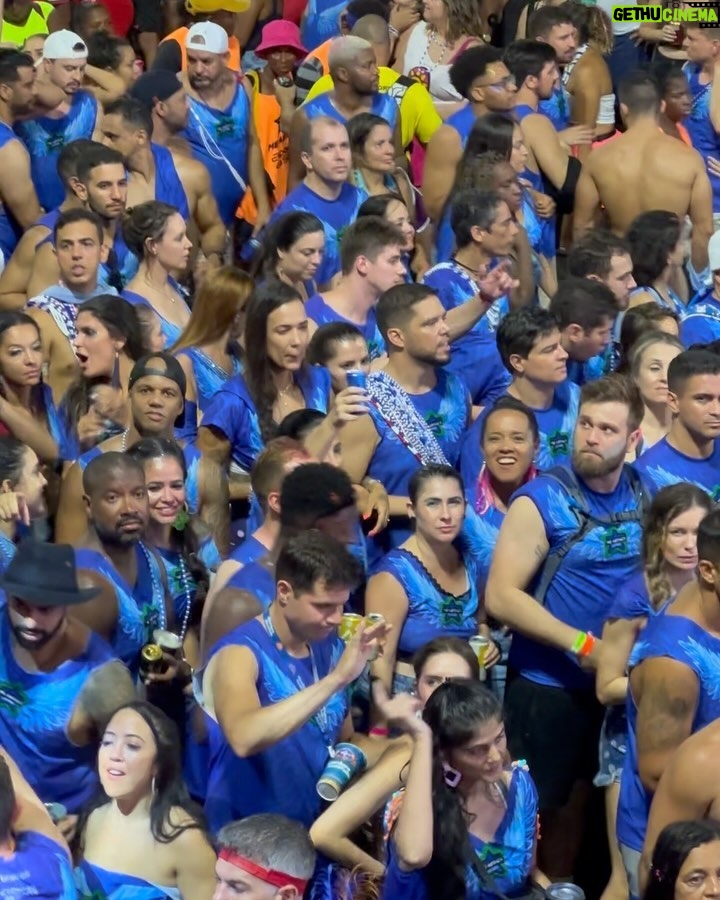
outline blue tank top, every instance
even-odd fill
[[[15,837],[15,849],[11,856],[0,858],[0,881],[2,885],[3,897],[10,900],[33,897],[37,900],[76,900],[77,895],[73,881],[72,865],[67,854],[58,843],[38,832],[24,831]]]
[[[28,150],[31,160],[31,176],[41,205],[46,211],[58,207],[64,200],[65,190],[57,170],[58,157],[64,147],[78,139],[91,139],[96,128],[99,112],[99,102],[87,91],[79,91],[72,96],[68,113],[60,118],[40,117],[16,123],[15,131]]]
[[[681,321],[685,318],[688,313],[688,308],[672,288],[668,286],[668,291],[670,302],[665,299],[655,287],[649,286],[639,286],[633,289],[630,293],[630,298],[644,292],[649,293],[653,296],[655,302],[664,309],[668,309],[675,313]]]
[[[537,829],[538,801],[537,791],[530,774],[519,766],[513,769],[507,797],[507,808],[493,839],[487,842],[469,833],[469,838],[473,849],[492,878],[497,890],[510,897],[527,892],[527,885],[533,866]],[[382,900],[430,900],[423,869],[406,872],[400,870],[392,839],[388,847],[388,862],[383,887]],[[473,868],[469,864],[466,868],[466,900],[496,900],[498,894],[483,889]]]
[[[316,790],[316,784],[328,760],[329,748],[337,742],[349,711],[349,692],[341,691],[331,697],[322,710],[289,736],[255,755],[241,759],[233,753],[217,723],[207,716],[211,755],[205,810],[212,832],[230,821],[261,812],[280,812],[301,822],[309,828],[320,812],[322,801]],[[319,681],[335,668],[345,646],[335,634],[312,645],[312,659],[294,659],[278,648],[261,621],[253,620],[240,626],[219,641],[210,651],[208,661],[225,646],[247,646],[256,658],[258,668],[257,691],[261,706],[265,707],[288,698],[315,682],[313,664]]]
[[[220,216],[225,225],[233,224],[238,206],[245,194],[248,184],[248,130],[250,118],[250,107],[248,97],[242,84],[238,82],[233,99],[224,110],[213,109],[195,98],[189,97],[189,114],[187,127],[179,134],[189,142],[194,157],[204,164],[210,173],[213,194],[217,202]],[[229,162],[232,166],[239,179],[228,166]]]
[[[630,671],[645,660],[655,658],[668,658],[679,662],[691,669],[697,678],[699,691],[697,707],[692,725],[691,734],[696,732],[720,717],[720,689],[717,676],[720,665],[720,639],[712,636],[695,622],[683,616],[673,615],[667,610],[649,619],[632,651],[629,663]],[[621,782],[617,821],[617,834],[619,842],[635,850],[642,850],[651,798],[639,778],[636,733],[638,708],[629,689],[627,700],[628,732],[627,754]]]
[[[23,230],[10,211],[4,203],[0,203],[0,247],[6,264],[15,249],[23,232]],[[16,133],[5,123],[0,123],[0,150],[11,141],[17,139]]]
[[[317,48],[326,41],[340,35],[339,16],[345,10],[346,4],[345,0],[308,0],[301,26],[301,34],[303,46],[309,48]]]
[[[454,129],[460,137],[462,149],[464,149],[473,126],[477,120],[477,118],[470,104],[467,104],[450,116],[445,122],[446,125]]]
[[[186,220],[191,216],[185,190],[177,172],[171,152],[165,147],[151,142],[151,150],[155,164],[155,200],[163,202],[176,207],[181,216]]]
[[[473,556],[463,554],[463,560],[467,573],[468,588],[460,595],[452,595],[443,589],[418,558],[404,548],[396,548],[382,558],[372,574],[387,573],[397,581],[405,592],[408,602],[407,614],[401,630],[398,642],[398,652],[411,655],[433,638],[444,636],[455,636],[465,640],[477,633],[478,596],[477,591],[477,570]]]
[[[559,465],[566,465],[570,463],[574,430],[579,408],[580,389],[573,382],[565,381],[556,388],[551,406],[547,409],[533,409],[539,427],[539,444],[534,461],[537,469],[546,470]],[[467,430],[462,442],[460,457],[460,470],[463,482],[466,487],[475,483],[483,463],[480,435],[488,409],[485,408]]]
[[[315,282],[321,288],[325,287],[340,270],[340,241],[345,229],[356,220],[359,208],[368,197],[367,193],[347,183],[343,183],[339,196],[334,200],[324,199],[301,182],[275,207],[270,220],[271,224],[284,214],[293,211],[309,212],[317,216],[324,225],[325,245],[322,260],[315,275]]]
[[[683,67],[684,71],[688,78],[692,99],[690,114],[684,121],[693,146],[700,154],[706,163],[709,157],[713,157],[717,159],[720,155],[720,141],[710,118],[710,98],[712,82],[701,84],[699,78],[702,70],[700,65],[687,61]],[[720,176],[708,172],[713,190],[713,213],[720,212]]]
[[[63,804],[71,815],[78,813],[93,796],[98,787],[96,763],[97,749],[95,743],[80,747],[71,743],[66,732],[81,691],[91,673],[114,658],[115,654],[97,634],[90,633],[85,647],[78,656],[65,662],[51,672],[28,672],[17,663],[13,654],[8,614],[0,615],[0,689],[2,693],[2,708],[0,712],[0,744],[15,761],[42,802],[57,802]]]
[[[186,424],[182,431],[182,437],[193,440],[197,433],[197,409],[204,413],[210,401],[232,376],[241,374],[243,367],[241,360],[235,356],[231,356],[232,372],[229,376],[220,366],[205,353],[197,347],[189,347],[178,352],[177,357],[184,356],[190,361],[195,379],[198,402],[186,401],[185,406],[185,418]]]
[[[245,566],[260,559],[268,553],[268,549],[256,538],[251,534],[231,551],[229,558]]]
[[[483,406],[489,406],[505,392],[510,382],[510,376],[499,355],[495,336],[499,323],[509,310],[509,299],[504,296],[494,302],[488,310],[467,333],[453,342],[450,361],[446,369],[459,376],[467,386],[474,403]],[[479,290],[478,284],[462,266],[452,260],[440,263],[428,270],[421,279],[423,284],[433,289],[447,311],[457,308],[476,296]]]
[[[135,291],[123,290],[120,296],[135,307],[143,307],[150,310],[155,313],[160,321],[162,335],[164,340],[164,348],[166,350],[172,346],[179,340],[183,327],[167,320],[159,313],[148,299]],[[189,316],[190,311],[184,299],[186,295],[184,290],[180,286],[174,279],[169,278],[169,286],[181,297],[180,301],[184,306]]]
[[[203,416],[202,427],[212,427],[221,432],[230,443],[232,459],[246,471],[250,470],[256,458],[264,446],[257,412],[243,375],[237,375],[227,381],[210,402]],[[302,392],[307,408],[315,409],[327,414],[330,398],[330,376],[325,368],[305,366],[296,375],[296,381]]]
[[[157,558],[140,542],[136,547],[137,557],[137,582],[132,588],[107,558],[98,551],[88,548],[75,548],[76,567],[80,570],[96,572],[110,583],[115,590],[118,608],[117,623],[110,640],[115,655],[124,662],[133,675],[137,673],[140,651],[143,645],[151,641],[153,630],[164,627],[166,622],[164,586]]]
[[[551,122],[557,132],[563,131],[570,126],[570,102],[568,93],[561,80],[560,83],[556,85],[550,98],[544,100],[540,100],[538,104],[538,112],[546,116]]]
[[[305,102],[301,107],[306,116],[308,121],[321,116],[332,118],[342,124],[347,125],[348,120],[337,108],[333,102],[330,93],[323,93],[312,99]],[[384,119],[393,130],[397,121],[399,113],[399,108],[397,103],[390,95],[376,92],[373,96],[369,112]]]
[[[130,898],[134,900],[182,900],[178,887],[166,887],[150,883],[138,877],[104,869],[82,859],[75,870],[75,884],[78,900],[126,900]]]
[[[477,573],[476,580],[479,602],[482,603],[494,551],[501,526],[506,514],[492,505],[481,512],[476,511],[477,485],[466,486],[466,497],[467,505],[462,537],[468,554],[474,561]]]
[[[539,217],[532,197],[527,189],[523,187],[522,200],[522,223],[527,235],[531,248],[536,254],[544,256],[548,261],[554,260],[556,255],[555,216],[545,219]],[[539,280],[539,273],[535,272],[536,280]]]
[[[259,558],[243,566],[240,570],[236,571],[226,584],[226,588],[245,591],[255,596],[262,606],[264,611],[268,609],[275,596],[275,577],[260,561],[268,552],[264,551]]]
[[[316,293],[307,300],[305,307],[308,317],[319,326],[335,322],[341,322],[351,324],[360,330],[367,343],[371,361],[382,357],[386,352],[385,343],[377,324],[375,309],[368,310],[366,322],[362,325],[351,322],[326,303],[321,294]]]
[[[720,440],[715,440],[713,454],[708,459],[698,459],[687,456],[671,446],[666,435],[647,450],[633,463],[633,467],[640,473],[651,488],[658,491],[664,487],[682,482],[689,482],[707,491],[716,503],[720,498]]]
[[[574,628],[600,635],[609,609],[619,589],[635,572],[640,564],[641,526],[636,520],[592,529],[566,553],[547,590],[544,606],[556,618]],[[527,679],[540,684],[589,691],[593,690],[594,676],[583,671],[574,655],[537,642],[520,633],[514,633],[509,664]],[[524,496],[531,500],[541,517],[551,552],[563,545],[579,528],[574,501],[560,481],[542,474],[514,493],[513,501]],[[593,492],[580,480],[580,485],[591,513],[600,516],[636,509],[636,499],[628,473],[624,471],[615,490],[605,494]],[[527,590],[532,595],[542,576],[542,567]]]
[[[139,267],[139,260],[129,249],[125,243],[121,228],[118,228],[113,239],[113,244],[106,262],[101,262],[99,269],[99,281],[108,286],[113,287],[120,293],[126,284],[135,276]]]
[[[9,564],[12,560],[16,551],[16,545],[14,541],[2,534],[0,534],[0,575],[4,575],[5,572]]]

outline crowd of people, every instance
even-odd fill
[[[720,896],[720,509],[720,29],[672,19],[616,22],[608,0],[85,0],[0,0],[0,897],[57,900],[492,900],[684,900]]]

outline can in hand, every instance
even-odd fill
[[[585,895],[582,889],[578,886],[572,883],[554,883],[545,889],[546,896],[551,900],[585,900]]]
[[[54,824],[56,824],[67,816],[67,808],[62,804],[54,802],[44,803],[45,808]]]
[[[360,370],[352,370],[346,372],[346,378],[347,386],[353,388],[359,388],[363,390],[367,390],[367,377],[364,371]]]
[[[480,680],[483,681],[486,679],[485,664],[490,644],[490,639],[482,635],[474,635],[469,640],[470,645],[477,658],[480,669]]]
[[[142,647],[140,652],[139,675],[144,682],[149,674],[160,674],[164,671],[165,665],[162,648],[156,644],[147,644]]]
[[[286,88],[292,87],[294,83],[293,79],[290,76],[284,75],[282,76],[278,76],[276,80],[279,86]]]
[[[179,659],[182,655],[182,643],[179,636],[172,632],[162,629],[157,629],[153,631],[153,643],[159,647],[163,651]]]
[[[377,613],[371,613],[364,617],[369,627],[381,623],[385,623],[384,615]],[[380,654],[381,648],[379,642],[369,660],[371,662],[376,660]]]
[[[363,622],[363,616],[353,613],[345,613],[342,617],[338,632],[341,639],[347,644],[353,638]]]

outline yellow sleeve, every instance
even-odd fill
[[[404,132],[412,127],[410,138],[417,137],[422,144],[427,145],[434,134],[442,124],[442,120],[436,110],[428,90],[418,82],[408,87],[400,103],[400,110],[403,123],[403,141],[405,137]]]
[[[308,93],[304,102],[314,99],[317,96],[332,90],[334,85],[331,75],[327,74],[320,77],[314,84]]]

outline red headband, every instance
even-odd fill
[[[308,881],[274,870],[268,869],[245,857],[235,853],[226,847],[219,851],[219,858],[236,867],[241,869],[265,882],[277,887],[294,886],[302,896],[307,885]]]

